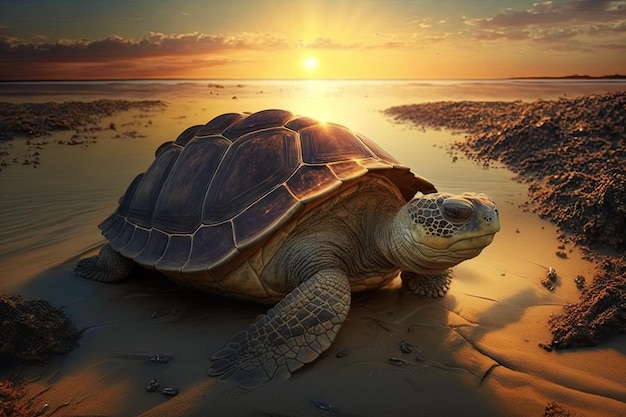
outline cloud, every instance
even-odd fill
[[[564,50],[582,49],[590,44],[589,38],[607,37],[618,35],[626,30],[626,0],[571,0],[561,4],[556,4],[551,1],[536,3],[530,8],[525,10],[513,9],[507,9],[488,18],[463,18],[474,39],[487,41],[506,40],[530,40],[535,42],[549,44],[555,49]],[[569,45],[562,44],[569,41]]]
[[[525,10],[507,9],[490,18],[476,19],[472,22],[482,29],[503,29],[522,28],[535,25],[540,26],[579,23],[620,21],[626,19],[626,1],[604,0],[571,0],[561,5],[556,5],[551,1],[536,3],[529,9]]]
[[[318,37],[313,41],[307,44],[302,45],[304,48],[313,49],[357,49],[362,47],[362,44],[358,43],[340,43],[333,40],[329,38],[322,37]]]
[[[51,42],[41,38],[28,42],[14,37],[0,36],[0,62],[105,62],[113,60],[139,59],[144,58],[170,56],[189,56],[215,54],[236,50],[271,49],[288,46],[288,42],[269,34],[244,33],[230,36],[201,34],[197,32],[181,34],[166,34],[158,32],[149,32],[146,37],[136,40],[113,35],[103,39],[94,40],[76,39],[61,39],[55,42]]]
[[[185,57],[184,68],[192,72],[197,64],[198,69],[234,63],[228,56],[230,52],[284,48],[288,43],[284,40],[269,34],[244,33],[230,36],[202,34],[197,32],[180,34],[166,34],[158,32],[149,32],[144,38],[137,40],[113,35],[105,38],[96,40],[76,39],[62,39],[52,42],[41,36],[28,41],[14,37],[0,36],[0,79],[49,78],[63,78],[64,71],[71,72],[72,77],[80,77],[89,72],[93,78],[95,69],[106,76],[124,77],[133,72],[125,68],[133,68],[135,72],[141,67],[141,76],[166,76],[175,70],[181,71],[181,58]]]

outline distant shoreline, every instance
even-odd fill
[[[617,80],[626,79],[626,75],[616,74],[612,75],[596,76],[583,75],[573,74],[575,75],[559,76],[556,77],[552,76],[543,76],[521,77],[512,77],[507,79],[514,80]]]

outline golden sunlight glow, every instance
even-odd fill
[[[304,66],[308,72],[312,72],[312,71],[316,70],[319,64],[318,61],[315,57],[309,57],[304,60]]]

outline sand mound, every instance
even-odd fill
[[[582,298],[578,303],[565,306],[563,313],[553,317],[548,323],[553,334],[553,339],[549,346],[556,349],[584,346],[594,346],[617,332],[626,333],[626,261],[622,260],[606,259],[601,264],[601,272],[596,276],[593,287]]]
[[[49,353],[65,353],[71,351],[77,344],[80,333],[73,324],[60,310],[53,307],[47,302],[42,300],[27,300],[19,296],[0,295],[0,359],[5,357],[28,361],[40,361]]]
[[[156,100],[133,101],[123,100],[110,100],[103,99],[90,102],[36,103],[16,103],[0,102],[0,140],[10,140],[17,136],[37,137],[49,135],[50,131],[63,130],[74,130],[81,127],[96,125],[105,117],[111,116],[121,112],[133,109],[145,110],[157,107],[164,107],[166,103]]]

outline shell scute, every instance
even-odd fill
[[[187,262],[191,250],[192,236],[188,235],[173,235],[169,237],[169,241],[166,249],[162,257],[158,261],[155,266],[157,270],[180,270]]]
[[[216,260],[228,258],[237,252],[233,238],[232,222],[226,222],[221,224],[209,226],[204,226],[198,229],[194,235],[193,242],[189,259],[184,268],[187,271],[192,271],[207,270],[208,266],[213,265]]]
[[[303,159],[304,163],[320,164],[372,157],[373,155],[353,133],[344,127],[332,124],[320,124],[305,128],[300,131]]]
[[[163,152],[153,163],[148,169],[139,183],[134,193],[127,217],[132,222],[143,227],[148,228],[152,226],[152,216],[157,199],[162,189],[162,187],[175,161],[181,153],[182,148],[178,147],[170,147]]]
[[[238,113],[228,113],[216,117],[203,126],[203,127],[196,132],[196,137],[201,137],[215,135],[221,135],[222,132],[230,126],[236,123],[245,117],[245,115]]]
[[[125,218],[114,213],[110,218],[105,221],[101,227],[103,235],[110,241],[114,240],[121,232],[126,222]],[[112,218],[112,222],[108,220]],[[104,224],[107,227],[103,227]]]
[[[378,158],[394,164],[400,164],[395,158],[373,141],[367,137],[361,134],[356,133],[357,137],[366,144],[366,145]]]
[[[140,228],[136,228],[132,237],[128,244],[121,249],[127,257],[131,258],[133,257],[144,249],[148,241],[150,234],[148,230]]]
[[[384,169],[389,170],[393,168],[393,165],[373,157],[371,158],[366,158],[359,160],[359,163],[370,171],[373,170],[380,170]]]
[[[204,199],[210,182],[213,177],[222,158],[231,143],[225,139],[220,137],[213,137],[206,139],[193,139],[186,145],[185,150],[178,159],[164,185],[156,204],[152,226],[173,233],[192,233],[200,226],[202,206],[200,202]]]
[[[233,219],[235,239],[235,243],[238,248],[244,248],[261,239],[267,236],[268,233],[282,224],[296,212],[303,207],[299,200],[294,197],[283,185],[270,193],[264,196],[261,200],[249,205],[245,210]]]
[[[307,127],[321,124],[318,120],[312,118],[306,117],[298,117],[293,119],[285,124],[285,127],[295,131],[299,131]]]
[[[227,128],[222,133],[222,135],[227,138],[234,140],[253,132],[257,132],[264,129],[282,126],[293,117],[293,113],[282,110],[264,110],[250,115]]]
[[[130,241],[135,231],[136,226],[126,221],[125,221],[122,227],[121,231],[117,237],[110,241],[111,246],[114,248],[121,248],[127,245]]]
[[[185,146],[190,140],[194,138],[196,134],[203,126],[204,125],[195,125],[188,128],[180,134],[177,138],[174,143],[181,146]],[[159,152],[159,151],[155,152],[158,156]]]
[[[129,212],[131,203],[135,193],[138,186],[141,182],[145,174],[146,173],[141,173],[132,181],[127,190],[121,198],[119,204],[117,212],[120,216],[127,216]],[[102,230],[105,226],[104,227],[104,223],[100,226]]]
[[[326,194],[331,192],[341,186],[342,182],[326,165],[302,165],[287,182],[288,189],[301,201],[305,203],[316,198],[319,198]]]
[[[361,165],[356,161],[344,161],[342,162],[333,163],[328,165],[333,172],[340,180],[345,181],[351,180],[359,177],[366,174],[369,171],[362,165]]]
[[[133,259],[137,262],[143,265],[154,268],[159,259],[161,258],[167,247],[169,239],[168,235],[156,229],[152,229],[147,242],[143,250],[136,255]],[[124,251],[120,252],[124,255]]]
[[[209,188],[202,215],[202,223],[207,224],[220,223],[233,217],[247,207],[251,205],[262,196],[288,179],[300,164],[300,151],[295,133],[287,129],[281,128],[275,128],[248,135],[241,138],[231,145],[222,162],[222,169],[218,170]]]

